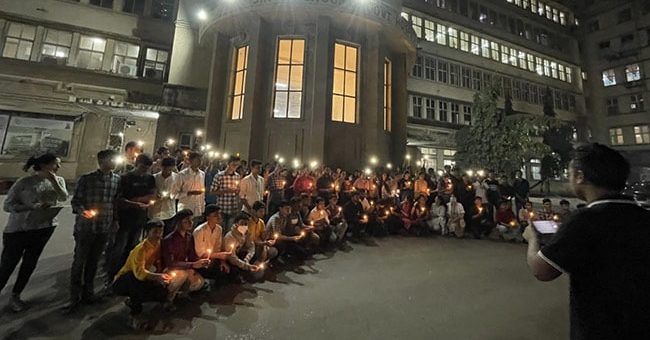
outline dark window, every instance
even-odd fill
[[[141,15],[144,13],[144,8],[145,0],[125,0],[124,3],[123,11],[126,12]]]
[[[611,97],[613,98],[608,98],[606,101],[607,109],[607,113],[610,115],[614,115],[619,113],[618,105],[618,101],[616,97]]]
[[[154,0],[152,4],[152,17],[167,20],[173,20],[174,16],[174,12],[175,0]]]
[[[421,78],[422,76],[422,65],[423,63],[421,55],[416,58],[416,61],[413,67],[412,74],[413,77]]]
[[[631,20],[631,9],[629,8],[624,10],[623,10],[618,13],[618,23],[620,23]]]
[[[425,61],[424,68],[424,75],[425,79],[434,81],[436,80],[435,76],[436,70],[436,65],[435,67],[436,60],[432,58],[427,57],[423,60]]]
[[[604,41],[599,43],[599,48],[601,49],[605,49],[610,48],[610,41]]]
[[[515,34],[517,34],[516,23],[516,21],[512,18],[508,18],[509,27],[510,33]]]
[[[113,0],[90,0],[89,4],[90,3],[92,5],[98,6],[106,8],[112,8],[113,6]]]
[[[627,44],[633,42],[634,38],[634,35],[632,34],[627,34],[621,37],[621,43],[623,44]]]
[[[431,98],[426,98],[425,102],[426,106],[426,118],[430,120],[435,120],[435,100]]]
[[[503,30],[507,31],[508,29],[508,19],[506,15],[500,13],[499,16],[499,20],[498,20],[500,25]]]
[[[468,1],[466,0],[460,0],[459,3],[459,13],[464,16],[468,16]]]
[[[442,83],[447,83],[448,79],[448,63],[440,60],[438,62],[438,81]]]
[[[475,2],[470,2],[470,11],[471,19],[478,21],[479,17],[478,6]]]
[[[497,25],[498,23],[498,16],[494,10],[489,10],[489,15],[488,20],[491,25]]]
[[[472,88],[472,83],[471,79],[472,75],[472,71],[470,68],[464,67],[462,69],[462,87],[467,88]]]
[[[459,104],[451,102],[451,113],[452,123],[457,124],[459,124],[459,110],[460,112],[459,106],[460,108]]]
[[[439,120],[444,122],[448,122],[448,103],[444,101],[438,101],[439,105],[438,104],[439,111],[438,109],[439,115]]]
[[[475,70],[473,72],[473,84],[472,88],[475,90],[481,90],[481,81],[482,83],[481,71]]]
[[[596,31],[600,29],[599,26],[599,22],[600,21],[596,20],[591,22],[588,24],[589,31],[592,32]]]
[[[460,86],[460,65],[456,64],[450,64],[450,73],[449,71],[450,79],[450,84],[454,86]]]

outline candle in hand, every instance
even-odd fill
[[[274,233],[273,237],[275,241],[276,240],[278,239],[280,234],[278,233]]]
[[[162,191],[161,194],[162,197],[167,197],[169,194],[170,193],[166,191]]]
[[[171,271],[170,274],[172,278],[176,277],[177,275],[178,274],[174,271]]]
[[[149,203],[149,205],[153,205],[157,202],[154,200],[150,200]]]
[[[233,253],[235,248],[235,244],[231,244],[230,247],[231,251],[229,252]]]
[[[207,258],[210,259],[211,257],[212,249],[207,249],[207,254],[208,252]]]
[[[300,232],[300,237],[305,237],[306,233],[303,231]]]
[[[261,263],[259,266],[259,268],[263,270],[264,268],[265,270],[265,263]]]

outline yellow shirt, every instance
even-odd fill
[[[154,244],[145,239],[141,242],[130,252],[126,262],[115,277],[114,280],[116,280],[123,275],[132,272],[138,280],[144,281],[151,277],[155,273],[150,271],[148,268],[150,268],[159,262],[160,258],[160,243]]]
[[[259,242],[264,241],[265,225],[264,221],[261,219],[257,218],[257,221],[251,221],[249,222],[248,231],[248,235],[253,241],[254,242]]]

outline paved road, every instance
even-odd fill
[[[251,285],[227,286],[180,305],[179,310],[164,317],[157,330],[150,333],[136,333],[126,328],[127,310],[117,298],[96,307],[87,307],[73,315],[64,317],[58,311],[66,296],[72,245],[70,215],[65,213],[61,217],[62,225],[55,233],[25,294],[34,307],[20,316],[3,310],[0,316],[0,337],[8,339],[102,339],[107,338],[130,339],[437,339],[564,339],[568,337],[568,294],[566,277],[551,283],[537,282],[529,273],[524,261],[525,245],[499,242],[434,238],[424,239],[397,237],[376,240],[375,244],[353,245],[353,251],[319,256],[305,268],[307,273],[280,272],[268,281]],[[8,297],[7,288],[0,298],[3,304]],[[0,219],[6,219],[5,213],[0,213]]]

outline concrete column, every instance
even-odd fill
[[[311,107],[305,110],[305,119],[309,121],[309,134],[305,140],[306,146],[304,149],[306,153],[301,157],[315,157],[321,160],[326,164],[331,162],[324,157],[329,154],[326,150],[325,137],[327,127],[331,122],[331,113],[328,109],[328,103],[330,96],[328,76],[330,76],[330,59],[333,54],[330,50],[333,48],[330,37],[330,19],[322,16],[317,19],[317,27],[313,43],[314,47],[312,49],[308,44],[312,42],[307,40],[308,56],[310,58],[305,60],[305,66],[307,71],[312,75],[309,80],[305,85],[305,90],[311,98]]]
[[[36,29],[35,35],[35,39],[33,43],[31,52],[30,57],[30,61],[40,61],[42,49],[43,39],[44,41],[45,28],[42,26],[37,26]]]
[[[117,12],[122,12],[124,5],[124,0],[113,0],[113,10]]]
[[[207,89],[207,95],[206,112],[204,129],[206,142],[216,146],[220,149],[224,147],[223,142],[222,129],[227,97],[228,71],[229,52],[231,48],[227,37],[217,33],[213,39],[211,64],[209,72],[209,83]]]
[[[407,81],[409,69],[405,55],[401,54],[395,56],[393,63],[393,84],[392,88],[393,96],[392,135],[391,152],[390,150],[391,158],[394,164],[402,164],[406,151],[407,129],[407,112],[408,104]]]
[[[373,155],[377,156],[381,156],[380,134],[383,134],[383,126],[381,118],[383,119],[383,95],[379,95],[383,93],[383,59],[380,53],[378,32],[372,34],[368,34],[366,45],[361,47],[361,55],[362,59],[360,83],[358,87],[358,96],[361,98],[359,112],[360,116],[359,121],[365,139],[362,148],[362,154],[367,158]],[[362,162],[367,162],[367,159],[363,159]]]

